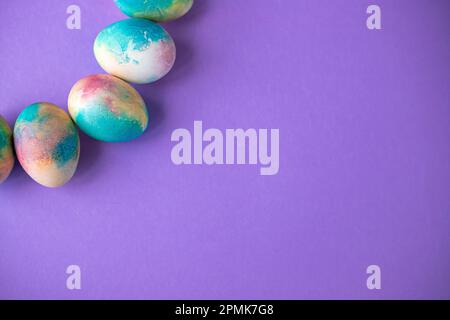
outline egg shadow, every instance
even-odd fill
[[[28,176],[21,166],[19,162],[16,157],[14,166],[9,176],[6,181],[2,184],[2,189],[5,188],[10,188],[11,190],[15,190],[16,193],[18,189],[22,187],[28,183],[34,183],[32,179]]]
[[[164,90],[164,87],[169,86],[176,84],[177,86],[179,82],[189,81],[189,77],[191,77],[193,71],[198,61],[195,59],[196,57],[192,47],[189,45],[187,40],[179,36],[176,36],[175,40],[177,48],[177,56],[175,64],[172,70],[166,77],[162,79],[160,83],[156,83],[154,86]]]
[[[185,16],[179,19],[183,19],[186,23],[195,23],[195,20],[204,15],[207,10],[209,5],[210,5],[213,0],[194,0],[194,1],[193,5],[191,9]]]
[[[94,139],[90,137],[83,132],[79,131],[80,141],[80,157],[78,165],[76,174],[74,175],[73,182],[75,183],[79,182],[83,183],[87,183],[92,180],[92,178],[97,170],[100,165],[96,165],[97,161],[100,157],[102,152],[102,146],[103,142]]]
[[[148,93],[141,94],[145,101],[150,101],[148,104],[149,123],[146,131],[142,137],[137,140],[152,140],[157,138],[164,133],[164,121],[166,117],[166,111],[164,107],[165,105],[162,99],[155,97],[148,97]]]

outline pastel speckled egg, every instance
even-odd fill
[[[148,19],[159,22],[173,20],[185,15],[191,8],[193,4],[193,0],[115,0],[116,4],[122,12],[131,17]]]
[[[76,170],[79,158],[80,150],[80,144],[78,132],[74,124],[68,114],[56,105],[49,103],[36,103],[24,109],[20,114],[16,122],[14,129],[14,140],[17,157],[20,163],[29,176],[41,185],[52,188],[61,186],[67,183],[72,177]]]
[[[174,64],[176,57],[176,49],[174,41],[171,37],[162,27],[155,23],[144,19],[127,19],[115,23],[109,26],[99,33],[95,41],[94,48],[95,57],[102,68],[108,73],[123,79],[129,82],[144,84],[155,82],[163,77],[170,71]]]
[[[120,142],[133,140],[145,132],[148,125],[148,114],[146,104],[138,92],[126,82],[120,79],[110,75],[93,75],[80,80],[75,84],[70,93],[68,102],[69,112],[74,120],[81,130],[90,136],[98,140],[109,142]]]
[[[12,139],[12,132],[9,126],[5,120],[0,116],[0,184],[6,180],[10,174],[15,162],[14,157]]]

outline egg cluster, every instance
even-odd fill
[[[12,131],[4,119],[0,116],[0,184],[9,177],[15,162],[14,151],[20,164],[28,175],[38,183],[46,187],[54,188],[66,184],[75,173],[80,155],[80,141],[76,125],[85,133],[95,139],[107,142],[123,142],[132,140],[143,134],[148,126],[149,118],[146,104],[140,94],[128,83],[145,84],[154,82],[165,76],[173,67],[176,57],[176,48],[173,40],[166,30],[156,22],[175,20],[187,13],[193,5],[193,0],[114,0],[119,9],[131,18],[111,24],[98,34],[94,44],[94,53],[99,65],[109,74],[92,75],[79,80],[73,87],[69,94],[68,105],[69,114],[56,105],[44,102],[30,105],[21,112]]]

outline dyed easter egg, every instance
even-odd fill
[[[80,145],[78,132],[69,115],[63,110],[55,105],[48,103],[36,103],[24,109],[20,114],[16,122],[14,129],[14,140],[17,157],[20,163],[29,176],[41,185],[52,188],[62,186],[70,180],[76,171],[80,152]]]
[[[131,17],[148,19],[159,22],[173,20],[185,15],[191,8],[193,4],[193,0],[115,0],[116,4],[122,12]]]
[[[145,102],[137,91],[127,83],[120,79],[110,75],[93,75],[80,80],[75,84],[70,93],[68,102],[69,112],[74,120],[81,130],[90,136],[98,140],[109,142],[121,142],[133,140],[143,134],[148,125],[148,114]]]
[[[6,180],[10,174],[15,162],[14,157],[12,141],[12,132],[9,126],[5,120],[0,116],[0,184]]]
[[[115,23],[109,26],[99,33],[95,41],[94,48],[95,57],[102,68],[108,73],[123,79],[129,82],[144,84],[154,82],[165,76],[171,69],[174,64],[176,56],[176,49],[174,41],[170,36],[162,27],[155,23],[144,19],[127,19]]]

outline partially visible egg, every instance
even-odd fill
[[[159,22],[173,20],[185,15],[191,8],[193,4],[193,0],[115,0],[116,4],[122,12],[131,17],[148,19]]]
[[[146,105],[143,99],[140,95],[134,88],[124,81],[111,75],[93,75],[82,79],[77,82],[70,92],[68,102],[69,112],[75,122],[83,132],[96,139],[107,142],[121,142],[133,140],[143,134],[147,128],[148,124],[148,113]]]
[[[16,122],[14,129],[14,140],[17,157],[20,163],[29,176],[41,185],[52,188],[61,186],[67,183],[75,173],[78,163],[80,151],[80,144],[78,132],[74,124],[68,114],[56,105],[49,103],[36,103],[25,108],[20,114]]]
[[[115,23],[107,27],[99,33],[95,41],[94,48],[94,53],[97,60],[101,67],[108,73],[133,83],[146,84],[154,82],[165,76],[171,69],[175,63],[176,55],[176,49],[174,41],[171,37],[160,25],[145,19],[127,19]]]
[[[10,174],[15,162],[14,157],[12,139],[12,131],[5,119],[0,116],[0,184],[6,180]]]

